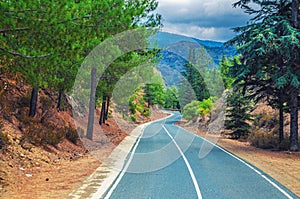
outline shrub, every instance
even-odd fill
[[[212,108],[213,108],[214,104],[214,100],[216,100],[212,97],[211,97],[207,99],[203,99],[205,100],[199,102],[199,107],[197,111],[197,113],[203,116],[210,113]]]
[[[131,115],[133,116],[130,116],[131,121],[136,122],[136,118],[135,115]]]
[[[250,135],[248,139],[252,145],[256,147],[265,149],[276,148],[277,145],[278,147],[278,136],[274,134],[269,132],[265,132],[258,130],[257,130]]]
[[[65,130],[65,135],[68,140],[75,144],[77,144],[77,143],[79,139],[79,135],[76,129],[69,127],[65,127],[64,132]]]
[[[29,138],[34,144],[41,145],[47,144],[54,145],[54,146],[61,142],[65,137],[66,135],[66,133],[64,129],[58,129],[53,125],[49,123],[45,123],[42,125],[38,123],[34,124],[31,124],[28,128],[24,133],[24,138]]]
[[[136,112],[137,105],[133,102],[135,98],[133,97],[135,96],[132,96],[129,101],[130,112],[133,114],[137,113]]]
[[[138,112],[143,113],[144,109],[145,108],[143,104],[140,104],[136,105],[136,108]]]
[[[279,145],[279,149],[282,150],[289,150],[290,146],[289,148],[290,145],[290,143],[289,139],[283,139]]]
[[[209,114],[214,106],[214,98],[210,97],[211,98],[205,99],[202,101],[198,101],[194,100],[185,106],[184,105],[183,112],[183,117],[187,119],[188,120],[192,120],[200,116],[203,116]]]
[[[198,117],[198,113],[197,113],[199,106],[199,101],[194,100],[188,104],[184,106],[183,111],[183,117],[188,120],[191,120],[197,117]]]

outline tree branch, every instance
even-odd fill
[[[36,58],[44,58],[49,56],[52,54],[48,54],[36,56],[32,56],[24,55],[20,53],[14,51],[10,51],[0,46],[0,50],[1,50],[11,55],[20,57],[29,59]]]
[[[12,31],[19,31],[28,30],[31,28],[27,27],[25,27],[21,28],[9,29],[0,29],[0,33],[2,33]]]

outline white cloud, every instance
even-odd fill
[[[184,35],[187,36],[197,38],[204,40],[211,40],[224,42],[225,41],[229,39],[227,38],[232,38],[234,35],[233,31],[227,28],[217,27],[201,27],[193,25],[187,24],[179,24],[165,23],[165,28],[162,30],[164,31],[176,34]]]
[[[159,4],[157,11],[159,13],[163,16],[164,31],[193,36],[202,39],[212,39],[222,41],[229,39],[235,34],[229,29],[238,26],[244,25],[249,18],[249,16],[243,13],[241,9],[232,8],[232,4],[237,0],[158,0]]]

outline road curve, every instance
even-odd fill
[[[208,199],[261,199],[265,198],[280,199],[290,199],[298,197],[286,188],[266,174],[252,165],[208,141],[201,137],[195,135],[184,129],[174,125],[175,122],[181,119],[180,113],[175,113],[170,117],[150,124],[144,128],[143,132],[138,139],[128,155],[123,168],[114,182],[106,192],[103,198],[120,199],[124,198],[137,199],[145,198],[158,199],[162,198],[167,199],[201,198]],[[208,147],[210,151],[205,157],[199,156],[199,151],[202,146]]]

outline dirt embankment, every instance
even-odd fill
[[[20,144],[20,133],[16,132],[7,134],[11,143],[5,149],[1,151],[0,158],[1,173],[0,174],[2,180],[1,196],[8,199],[15,198],[56,198],[58,199],[65,198],[72,190],[80,185],[86,177],[90,175],[101,163],[102,158],[104,158],[108,156],[115,145],[109,145],[103,144],[101,149],[102,155],[101,160],[92,157],[86,150],[84,146],[76,145],[65,139],[55,146],[48,145],[41,147],[28,144],[24,145]],[[117,125],[113,120],[109,119],[105,128],[103,128],[107,135],[113,137],[118,137],[115,143],[119,143],[126,135],[125,131],[120,137],[120,130]],[[9,129],[14,130],[11,128],[6,128],[6,133]],[[114,135],[118,132],[117,136]]]
[[[31,88],[25,84],[19,79],[14,80],[5,78],[0,78],[0,168],[0,198],[20,198],[24,199],[39,198],[64,198],[74,189],[80,186],[84,179],[92,173],[111,152],[137,125],[124,120],[120,115],[116,114],[112,111],[110,117],[105,124],[99,125],[97,120],[99,113],[99,109],[95,111],[96,115],[94,126],[94,143],[82,136],[83,129],[87,128],[86,118],[82,118],[82,123],[75,125],[72,116],[72,111],[67,99],[64,99],[61,112],[56,109],[57,94],[44,89],[40,89],[36,116],[33,118],[28,117],[30,94]],[[143,119],[139,123],[145,122],[165,116],[166,115],[155,108],[151,110],[152,114],[149,118],[139,117]],[[101,151],[101,157],[92,157],[88,151],[96,150]]]

